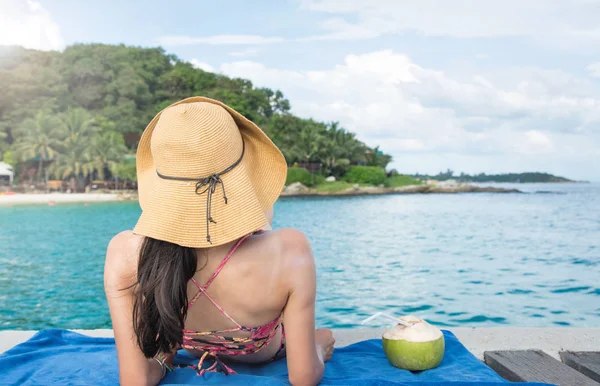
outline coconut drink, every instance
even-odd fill
[[[444,354],[445,346],[444,337],[441,330],[431,325],[422,319],[411,315],[398,318],[382,313],[378,313],[364,322],[379,316],[383,316],[395,320],[396,324],[393,328],[385,332],[382,337],[383,349],[389,362],[394,366],[403,369],[414,371],[419,371],[431,369],[437,367],[442,361]]]

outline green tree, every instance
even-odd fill
[[[58,175],[73,173],[79,178],[96,170],[103,174],[109,166],[98,166],[103,162],[92,142],[101,141],[96,137],[112,131],[118,133],[129,147],[135,148],[140,134],[157,111],[180,99],[200,95],[223,101],[263,128],[281,150],[290,165],[298,161],[321,162],[329,173],[341,175],[352,165],[374,165],[384,167],[390,158],[376,149],[371,149],[338,124],[328,124],[310,119],[303,119],[291,114],[291,105],[280,90],[257,87],[247,80],[204,71],[172,55],[166,54],[162,48],[147,48],[100,44],[75,44],[60,52],[35,51],[17,47],[0,47],[0,152],[20,148],[25,158],[17,158],[16,170],[37,156],[25,155],[34,153],[20,145],[26,142],[26,130],[20,130],[27,120],[34,120],[39,111],[53,112],[65,120],[58,133],[49,139],[57,143],[56,155],[41,164],[46,164],[56,157],[51,167]],[[117,141],[109,136],[104,140]]]
[[[305,120],[303,120],[290,114],[275,114],[266,126],[264,127],[266,132],[279,147],[289,164],[293,164],[295,162],[300,160],[294,148],[295,141],[298,134],[301,130]]]
[[[63,147],[73,147],[84,148],[89,144],[92,137],[98,130],[97,123],[84,108],[69,108],[62,116],[62,123],[60,127],[60,136],[63,143]]]
[[[82,180],[90,175],[94,170],[91,160],[91,149],[92,139],[97,132],[97,126],[95,120],[91,117],[87,111],[81,108],[69,108],[63,115],[59,135],[61,140],[57,157],[51,168],[54,175],[62,180],[72,176],[81,186]]]
[[[325,138],[323,142],[323,157],[322,161],[326,168],[327,173],[339,177],[346,173],[349,167],[353,162],[358,163],[364,160],[365,146],[355,138],[355,134],[351,133],[340,127],[338,122],[331,122],[325,133]]]
[[[322,147],[324,140],[323,132],[317,122],[310,120],[304,122],[299,132],[296,136],[291,151],[300,160],[307,162],[316,161],[319,152],[323,150]]]
[[[120,163],[128,150],[121,134],[114,132],[104,132],[106,133],[97,134],[92,138],[89,150],[88,160],[88,169],[95,169],[98,175],[99,179],[104,180],[106,176],[105,174],[106,168],[112,172],[113,172],[118,164]]]
[[[392,159],[391,155],[384,154],[377,145],[374,149],[368,149],[366,152],[367,166],[373,166],[380,167],[385,169]]]
[[[69,148],[58,157],[56,162],[51,167],[52,172],[56,178],[63,179],[67,179],[69,176],[77,179],[88,176],[94,169],[90,166],[88,155],[84,153],[82,154],[79,150],[81,149]]]
[[[15,160],[13,156],[13,152],[11,151],[6,151],[3,155],[3,162],[13,166],[15,165]]]
[[[127,160],[115,165],[113,170],[113,174],[122,180],[137,181],[136,165],[135,160]]]
[[[0,158],[2,158],[3,154],[5,154],[9,146],[6,140],[8,136],[8,134],[4,131],[1,128],[0,131]]]
[[[40,182],[43,180],[44,172],[44,163],[53,159],[57,155],[60,144],[58,133],[60,122],[46,111],[40,110],[34,118],[30,118],[24,121],[22,125],[18,130],[19,134],[19,140],[14,144],[14,149],[22,161],[38,158],[37,177]]]

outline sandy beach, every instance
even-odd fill
[[[0,206],[26,205],[37,204],[44,204],[49,205],[53,204],[74,203],[91,203],[104,202],[119,201],[127,199],[127,197],[121,194],[105,193],[75,193],[71,194],[57,193],[50,193],[46,194],[22,194],[0,195]]]
[[[319,192],[315,189],[308,188],[300,184],[294,184],[285,188],[281,194],[282,197],[306,196],[342,196],[365,195],[406,194],[427,194],[436,193],[440,194],[489,192],[496,193],[514,193],[520,191],[499,188],[487,187],[480,187],[464,184],[453,186],[441,185],[418,185],[395,188],[374,187],[359,187],[338,192]],[[68,194],[64,193],[16,194],[0,194],[0,206],[43,204],[88,203],[110,202],[115,201],[137,200],[137,192],[129,191],[131,192],[111,193],[74,193]]]

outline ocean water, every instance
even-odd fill
[[[317,324],[322,327],[348,328],[358,326],[361,320],[378,311],[386,311],[393,314],[417,314],[441,326],[600,326],[600,184],[545,185],[517,185],[525,194],[410,195],[335,198],[283,198],[276,205],[274,227],[297,227],[307,234],[313,246],[318,272]],[[132,202],[88,205],[0,207],[0,329],[81,328],[110,328],[110,319],[103,291],[102,274],[105,249],[110,238],[119,231],[132,228],[140,212],[139,206]],[[372,325],[386,325],[384,319]]]

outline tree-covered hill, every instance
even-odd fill
[[[341,175],[353,164],[385,167],[392,158],[375,148],[370,148],[336,123],[326,123],[294,116],[290,111],[290,104],[281,91],[255,87],[249,80],[229,77],[195,68],[191,64],[165,52],[162,48],[147,48],[99,44],[81,44],[68,47],[62,52],[28,50],[20,47],[0,47],[0,158],[12,164],[20,177],[36,172],[39,182],[48,178],[63,179],[73,177],[84,179],[103,179],[108,173],[132,177],[132,159],[125,156],[134,152],[141,133],[149,121],[159,110],[176,101],[190,96],[199,95],[221,100],[261,126],[281,149],[289,163],[322,164],[322,173]]]
[[[511,183],[556,183],[575,182],[566,178],[546,173],[538,172],[513,173],[499,174],[487,174],[483,173],[471,175],[463,173],[456,176],[452,170],[448,170],[435,175],[415,175],[414,177],[423,180],[427,180],[427,179],[440,181],[453,180],[461,182],[477,182],[475,183],[484,182]]]

